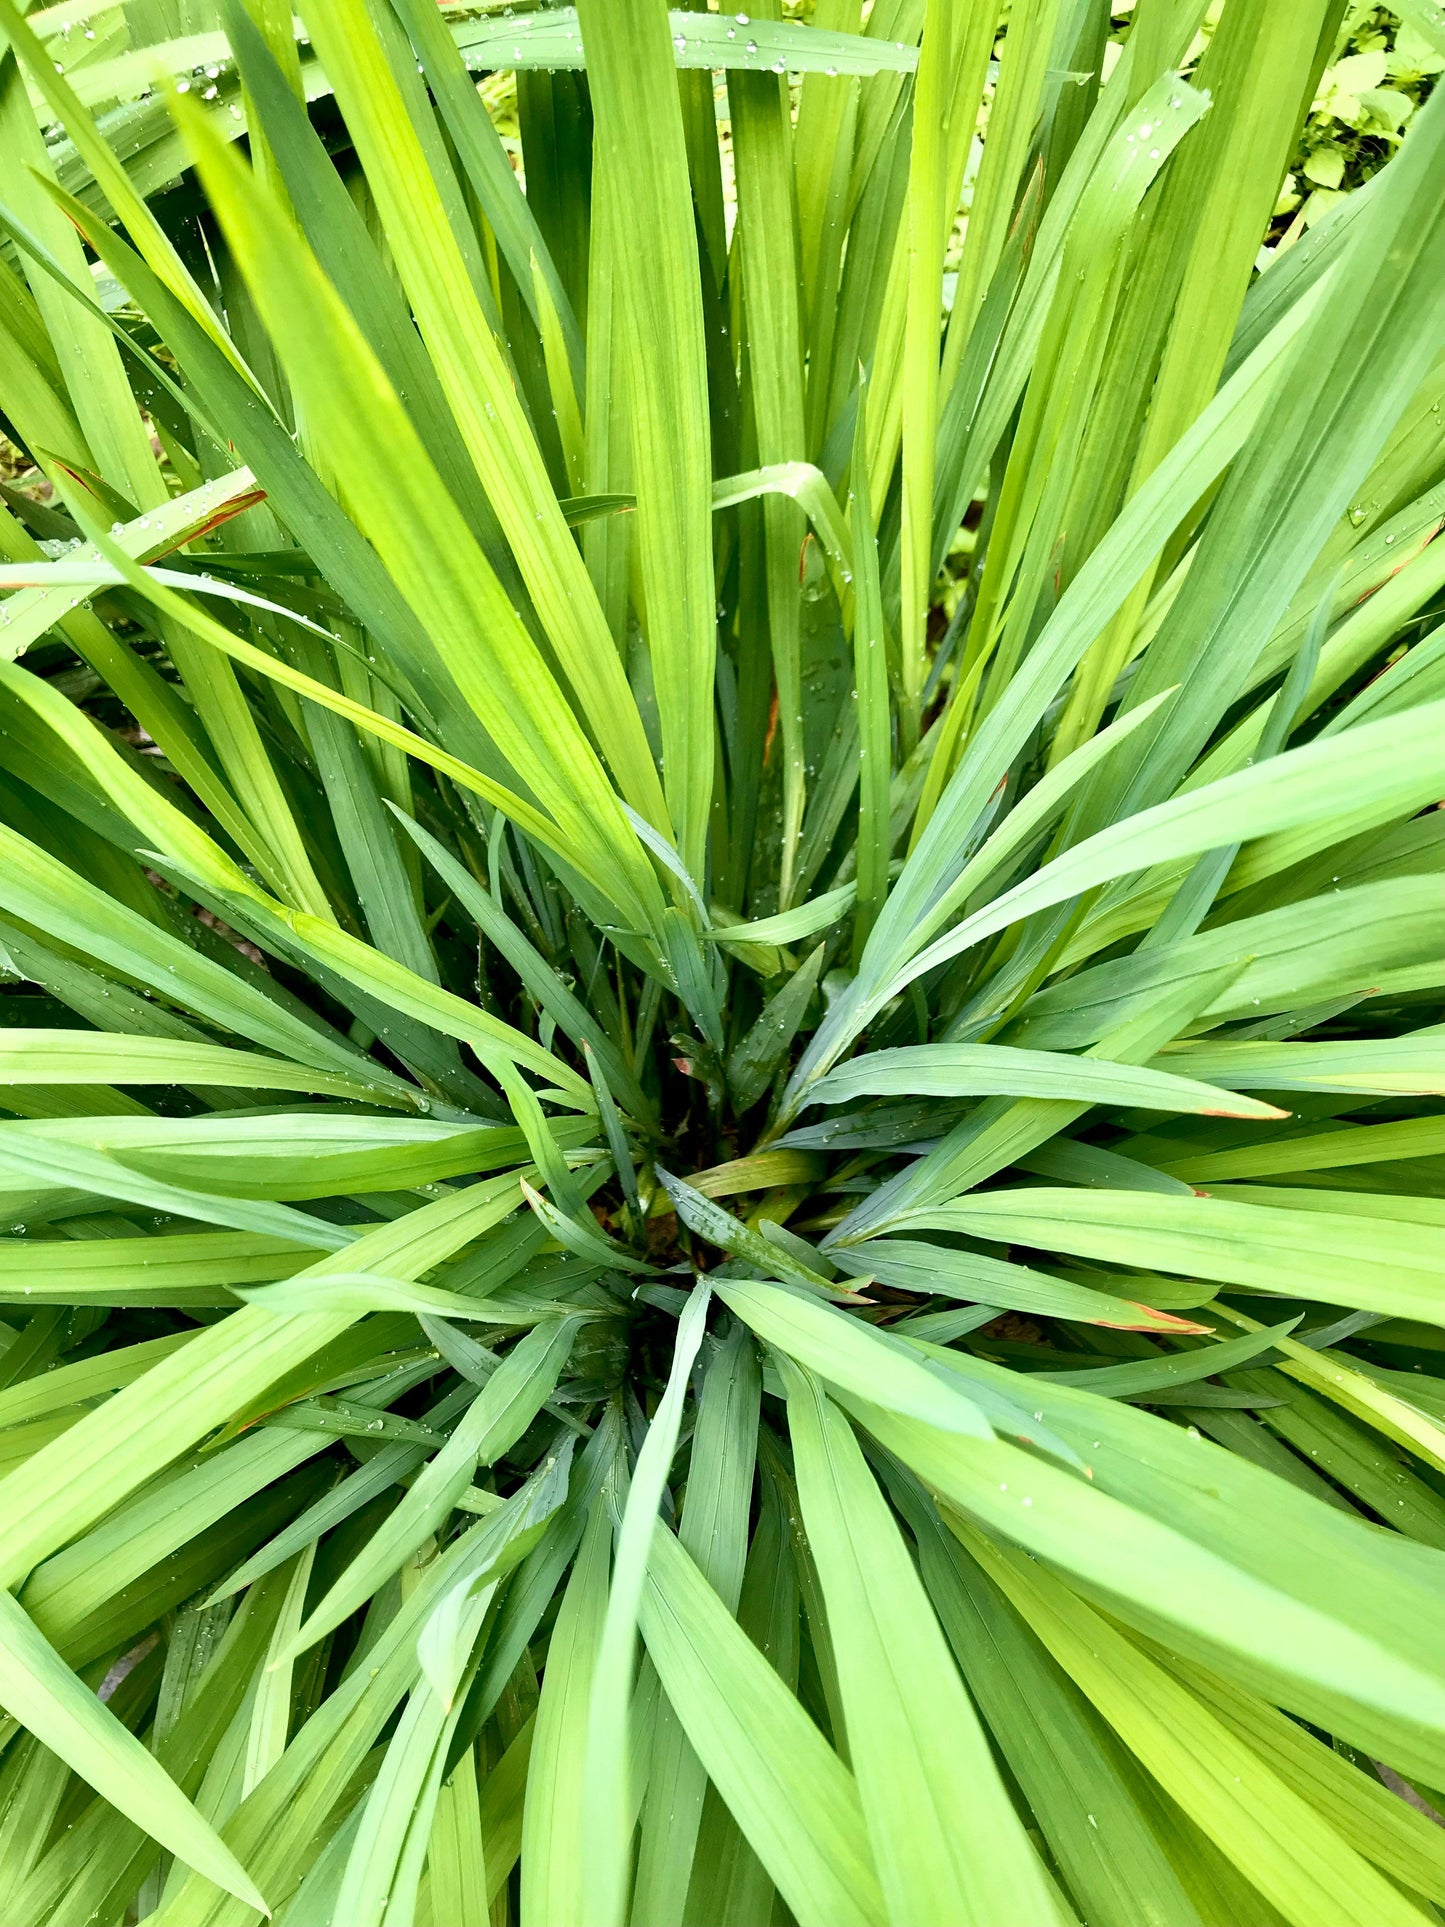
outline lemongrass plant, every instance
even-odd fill
[[[1377,177],[1273,257],[1259,255],[1318,80],[1354,17],[1329,0],[1137,1],[1121,34],[1100,0],[817,0],[808,20],[606,0],[524,11],[407,0],[67,0],[40,13],[0,0],[0,408],[26,470],[0,506],[0,1920],[16,1927],[494,1927],[1423,1927],[1445,1908],[1445,1476],[1445,625],[1445,100],[1426,103]],[[1439,8],[1410,0],[1411,32],[1445,53]]]

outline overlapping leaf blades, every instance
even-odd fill
[[[0,517],[0,1904],[5,1926],[250,1927],[263,1901],[288,1927],[694,1927],[1429,1922],[1444,1904],[1445,1712],[1445,1064],[1440,531],[1445,484],[1445,101],[1424,106],[1380,179],[1259,271],[1254,257],[1335,24],[1324,4],[1192,6],[1138,0],[1120,51],[1102,4],[817,0],[810,20],[672,10],[657,0],[503,13],[388,0],[190,7],[183,38],[131,0],[23,12],[0,0],[0,410],[19,457]],[[927,618],[931,574],[951,551],[958,602],[945,637]]]

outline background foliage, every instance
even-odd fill
[[[394,0],[71,0],[35,13],[0,0],[0,406],[15,455],[0,524],[0,1914],[6,1927],[249,1927],[617,1927],[933,1927],[1420,1927],[1445,1909],[1444,825],[1445,483],[1445,20],[1426,0],[1387,14],[1330,0],[1139,0],[1126,18],[1094,0],[835,0],[728,15],[640,0],[490,11]]]

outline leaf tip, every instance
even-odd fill
[[[1200,1112],[1202,1116],[1251,1121],[1271,1121],[1285,1119],[1293,1115],[1290,1111],[1260,1102],[1254,1102],[1246,1109],[1222,1108],[1211,1108]]]
[[[1162,1332],[1178,1335],[1212,1335],[1214,1328],[1134,1301],[1128,1301],[1140,1314],[1141,1322],[1128,1324],[1111,1320],[1094,1321],[1110,1329]]]

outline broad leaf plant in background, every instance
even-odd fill
[[[1445,15],[1428,0],[1397,9],[1414,88],[1366,185],[1287,220],[1359,20],[1334,0],[1043,0],[818,0],[806,18],[609,0],[527,10],[396,0],[0,1],[0,410],[28,479],[5,486],[0,523],[0,1919],[18,1927],[510,1927],[1425,1927],[1445,1898],[1445,959],[1445,98]]]

